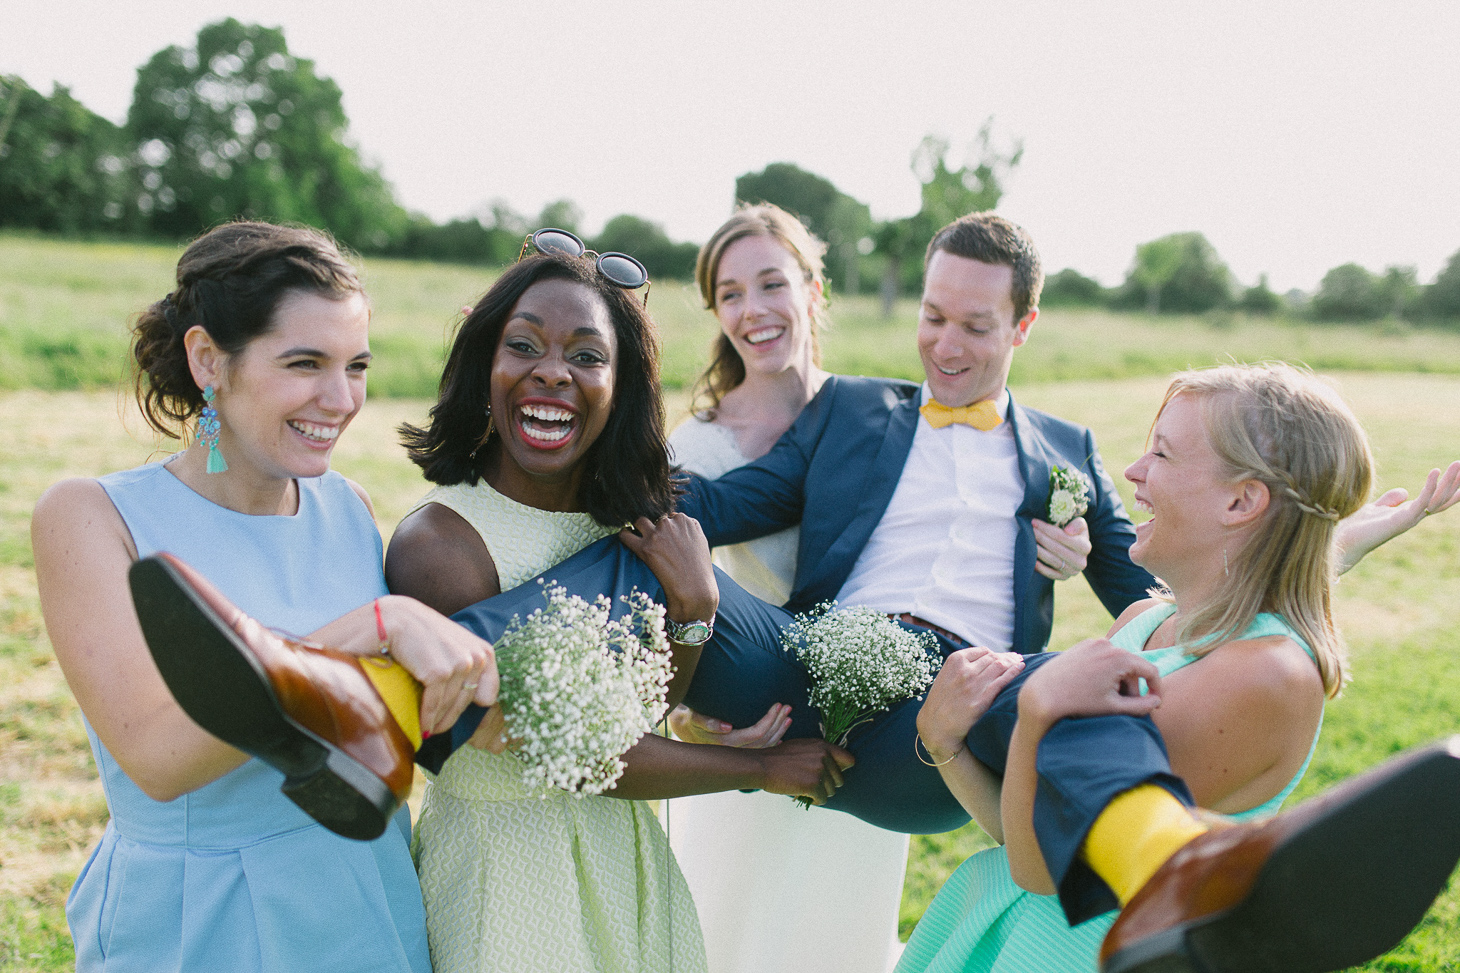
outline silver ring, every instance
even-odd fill
[[[478,683],[474,682],[466,683],[464,681],[462,688],[469,690],[473,690],[478,687]]]

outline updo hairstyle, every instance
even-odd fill
[[[204,408],[202,393],[191,375],[183,336],[195,325],[201,326],[226,355],[232,356],[273,327],[274,311],[290,291],[302,291],[337,300],[363,290],[356,271],[327,234],[305,227],[242,221],[221,225],[201,235],[188,246],[177,266],[175,290],[140,313],[133,327],[132,355],[135,363],[135,395],[147,423],[167,438],[182,438],[188,422]]]

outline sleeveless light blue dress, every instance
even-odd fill
[[[1098,949],[1119,912],[1113,910],[1072,928],[1068,925],[1057,897],[1032,894],[1018,887],[1011,877],[1006,850],[1001,846],[974,854],[961,865],[938,892],[910,938],[894,973],[1093,973],[1098,967]],[[1110,638],[1113,643],[1152,662],[1163,677],[1196,660],[1180,645],[1145,652],[1141,651],[1153,631],[1175,611],[1175,605],[1162,604],[1143,612]],[[1322,720],[1302,766],[1281,792],[1260,806],[1229,816],[1237,821],[1275,814],[1299,783],[1311,761],[1321,727]],[[1246,639],[1277,635],[1289,637],[1312,655],[1311,647],[1279,616],[1261,613],[1241,636]]]
[[[319,826],[279,792],[282,774],[254,759],[192,793],[164,803],[149,798],[127,777],[87,723],[88,734],[112,817],[67,899],[67,912],[80,973],[165,973],[170,970],[251,973],[391,971],[430,973],[422,902],[409,851],[409,813],[404,807],[384,836],[368,843],[341,838]],[[238,607],[272,628],[303,635],[385,593],[381,540],[368,510],[343,477],[333,471],[318,479],[299,479],[299,511],[293,516],[249,516],[216,505],[195,493],[158,463],[100,478],[100,482],[126,524],[141,557],[166,550],[203,572]]]

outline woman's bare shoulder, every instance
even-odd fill
[[[1145,611],[1164,603],[1157,598],[1148,598],[1136,602],[1127,607],[1113,623],[1107,634],[1107,638],[1111,637]]]
[[[387,584],[393,593],[411,596],[447,615],[501,592],[494,561],[479,533],[458,513],[440,504],[428,503],[410,514],[400,522],[391,538],[386,557],[385,569]]]

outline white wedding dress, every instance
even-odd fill
[[[816,808],[804,809],[787,796],[732,791],[666,801],[664,824],[699,913],[711,973],[887,973],[902,951],[896,935],[909,836],[880,829],[843,813]],[[786,602],[794,575],[799,530],[794,528],[744,544],[715,549],[716,562],[748,591],[773,604]],[[669,437],[676,464],[710,479],[747,463],[729,429],[691,417]]]

